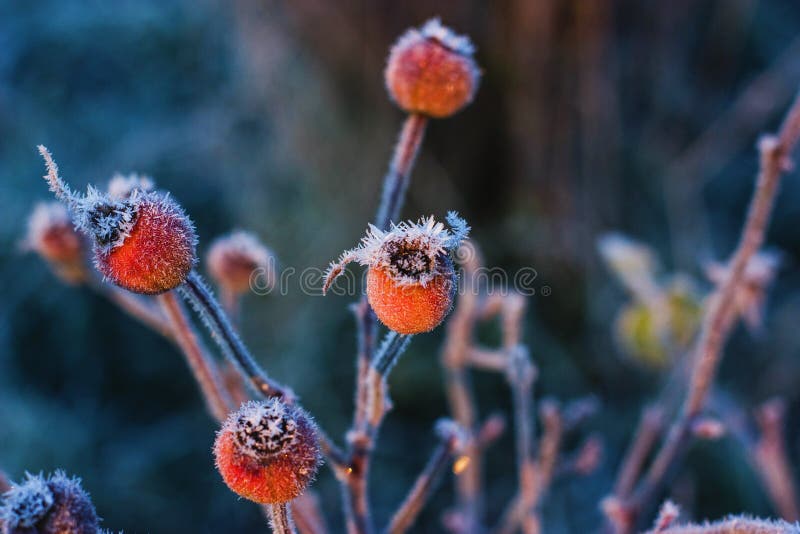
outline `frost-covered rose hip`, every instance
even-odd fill
[[[343,272],[345,264],[356,261],[367,267],[367,298],[378,319],[390,329],[398,333],[407,335],[428,332],[440,324],[451,308],[457,284],[457,279],[451,255],[468,233],[469,227],[453,211],[446,217],[453,231],[445,229],[443,224],[435,222],[433,218],[423,219],[417,223],[409,222],[393,225],[387,233],[371,225],[360,246],[344,253],[337,262],[330,265],[323,290],[327,291],[333,282]]]
[[[136,186],[132,180],[128,182],[124,192],[117,187],[108,195],[90,186],[86,195],[80,196],[72,192],[58,175],[58,169],[45,147],[39,148],[47,164],[48,173],[45,177],[56,196],[67,204],[78,227],[92,239],[94,262],[98,270],[114,284],[137,293],[156,294],[170,290],[183,283],[195,264],[196,237],[193,225],[180,206],[166,194],[149,190],[148,181]]]
[[[217,467],[225,482],[234,493],[260,504],[278,504],[288,502],[302,494],[314,477],[321,462],[321,457],[315,425],[309,416],[299,407],[287,405],[276,398],[265,401],[251,401],[244,404],[226,420],[216,438],[214,452]]]
[[[478,86],[480,72],[473,58],[474,48],[468,37],[457,35],[440,23],[438,19],[431,19],[419,29],[412,28],[402,35],[391,49],[384,75],[387,88],[392,99],[406,112],[419,114],[436,118],[442,118],[452,115],[471,101]]]
[[[99,520],[89,496],[81,487],[78,479],[67,477],[63,471],[58,471],[46,478],[41,475],[29,475],[22,483],[12,485],[11,489],[0,497],[0,532],[7,534],[97,534],[99,527]]]

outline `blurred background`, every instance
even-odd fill
[[[210,451],[216,426],[207,414],[183,359],[172,346],[84,288],[62,285],[39,258],[19,251],[31,207],[49,197],[36,144],[51,148],[65,178],[77,187],[104,182],[116,171],[147,173],[176,196],[197,224],[202,254],[215,236],[238,227],[254,231],[274,250],[282,267],[320,267],[357,242],[376,207],[381,182],[403,115],[387,98],[381,74],[389,46],[402,31],[433,16],[473,39],[484,75],[474,103],[452,118],[430,124],[403,213],[409,218],[456,209],[470,221],[488,264],[510,270],[533,266],[550,295],[530,298],[525,338],[541,371],[535,394],[568,400],[593,393],[603,405],[584,432],[600,431],[607,446],[602,465],[589,478],[558,480],[545,503],[546,532],[588,532],[600,525],[599,499],[607,493],[642,406],[664,380],[662,369],[622,349],[614,318],[630,299],[596,251],[597,237],[615,229],[652,246],[664,273],[684,272],[701,296],[707,289],[701,262],[725,257],[734,247],[758,165],[754,145],[759,132],[774,129],[800,83],[800,4],[790,0],[683,0],[644,3],[632,0],[360,1],[181,0],[59,1],[1,0],[0,22],[0,468],[12,477],[60,467],[82,478],[108,528],[129,532],[255,532],[267,530],[258,509],[230,493],[215,472]],[[252,296],[244,303],[243,335],[268,371],[294,387],[310,411],[338,439],[346,431],[352,408],[354,328],[346,297],[306,295],[293,286],[287,295]],[[720,387],[747,409],[775,394],[789,401],[789,452],[799,457],[800,278],[795,259],[800,251],[800,179],[791,174],[783,185],[768,242],[785,253],[760,332],[735,331],[721,370]],[[434,447],[433,422],[447,411],[439,368],[440,330],[416,339],[391,378],[394,409],[383,428],[371,480],[376,520],[383,525]],[[775,515],[735,439],[694,446],[672,489],[691,516],[713,518],[733,512]],[[507,433],[489,454],[486,515],[492,524],[516,490],[512,433]],[[474,374],[483,414],[509,410],[509,394],[501,376]],[[423,513],[417,532],[440,532],[440,517],[454,496],[448,479]],[[340,499],[334,477],[324,468],[316,484],[331,525],[341,525]],[[495,327],[480,332],[486,344],[498,338]]]

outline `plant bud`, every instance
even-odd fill
[[[241,231],[236,231],[228,235],[218,238],[212,244],[207,256],[207,261],[209,272],[213,278],[219,285],[235,295],[247,293],[250,289],[251,277],[256,273],[264,276],[260,281],[262,289],[271,289],[275,282],[275,273],[273,267],[273,255],[252,233]]]
[[[0,522],[3,526],[2,534],[97,534],[99,527],[99,520],[88,495],[81,487],[78,479],[68,477],[61,471],[57,471],[47,478],[28,474],[26,480],[20,484],[16,484],[2,496],[2,506],[0,506]]]
[[[386,233],[371,225],[360,246],[344,253],[338,261],[330,265],[324,287],[325,292],[342,272],[347,262],[356,261],[368,267],[367,276],[367,298],[377,317],[389,328],[398,333],[407,335],[428,332],[440,324],[451,309],[457,284],[457,278],[451,256],[452,251],[458,247],[468,233],[470,227],[452,211],[447,219],[453,230],[445,230],[443,223],[436,223],[433,218],[421,219],[418,223],[408,222],[395,225]]]
[[[403,110],[436,118],[448,117],[461,109],[471,101],[477,88],[480,74],[473,57],[474,49],[468,37],[457,35],[442,25],[438,19],[431,19],[419,29],[412,28],[400,37],[391,50],[385,71],[385,82],[391,97]]]
[[[194,227],[180,206],[167,195],[144,190],[153,184],[136,177],[137,186],[126,179],[125,188],[121,183],[116,186],[112,184],[113,194],[105,194],[90,186],[86,195],[80,196],[72,192],[58,175],[58,168],[46,148],[40,146],[39,150],[46,162],[48,173],[45,177],[56,196],[70,207],[77,226],[92,239],[95,265],[102,274],[116,285],[137,293],[156,294],[170,290],[181,284],[194,267],[196,238]]]
[[[251,401],[242,405],[238,411],[231,414],[218,432],[214,447],[217,468],[228,486],[234,493],[260,504],[276,504],[288,502],[302,494],[314,477],[321,462],[321,457],[315,425],[309,416],[299,407],[288,405],[275,398],[265,401]]]
[[[99,200],[86,210],[85,225],[95,237],[95,264],[99,271],[116,285],[137,293],[156,294],[170,290],[182,284],[194,266],[196,237],[193,225],[178,204],[168,197],[159,193],[145,193],[140,195],[134,194],[130,199],[122,202],[117,201]]]
[[[81,236],[75,229],[66,207],[56,202],[38,204],[34,209],[28,221],[28,231],[24,243],[25,248],[35,252],[45,259],[59,277],[70,283],[80,282],[85,277],[85,262],[83,242]]]

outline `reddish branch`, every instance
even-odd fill
[[[697,343],[692,354],[693,368],[683,408],[672,424],[666,438],[632,498],[622,506],[629,520],[627,524],[614,524],[618,532],[629,532],[638,524],[643,513],[662,488],[669,474],[687,449],[692,433],[692,424],[703,408],[715,378],[724,344],[734,323],[736,296],[742,285],[746,268],[751,259],[763,244],[768,223],[782,175],[791,168],[790,154],[800,136],[800,97],[792,105],[777,134],[763,136],[759,143],[760,167],[753,196],[739,243],[728,263],[728,277],[712,294]]]

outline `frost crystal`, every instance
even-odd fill
[[[369,226],[366,236],[361,241],[359,246],[342,254],[338,261],[331,264],[326,275],[325,289],[329,288],[334,279],[342,273],[346,264],[355,261],[365,266],[386,268],[400,285],[420,284],[425,285],[438,275],[442,257],[458,247],[467,236],[471,227],[455,212],[449,212],[446,218],[452,229],[446,229],[443,223],[435,221],[433,217],[423,218],[415,223],[410,221],[393,224],[388,231],[383,231],[373,225]]]
[[[434,18],[429,20],[420,28],[412,28],[408,30],[400,37],[395,45],[395,48],[403,48],[416,42],[423,40],[433,40],[455,53],[465,56],[470,56],[474,54],[475,48],[469,37],[457,34],[447,27],[441,24],[440,18]]]
[[[40,521],[48,512],[54,503],[54,496],[41,474],[37,476],[27,473],[24,483],[12,485],[11,489],[3,495],[3,501],[0,510],[0,518],[10,529],[17,528],[30,528]]]
[[[288,407],[279,401],[273,400],[265,402],[251,401],[243,405],[239,411],[230,417],[225,427],[233,432],[234,439],[242,453],[257,459],[276,454],[284,451],[296,444],[298,437],[297,433],[298,429],[296,420]]]

